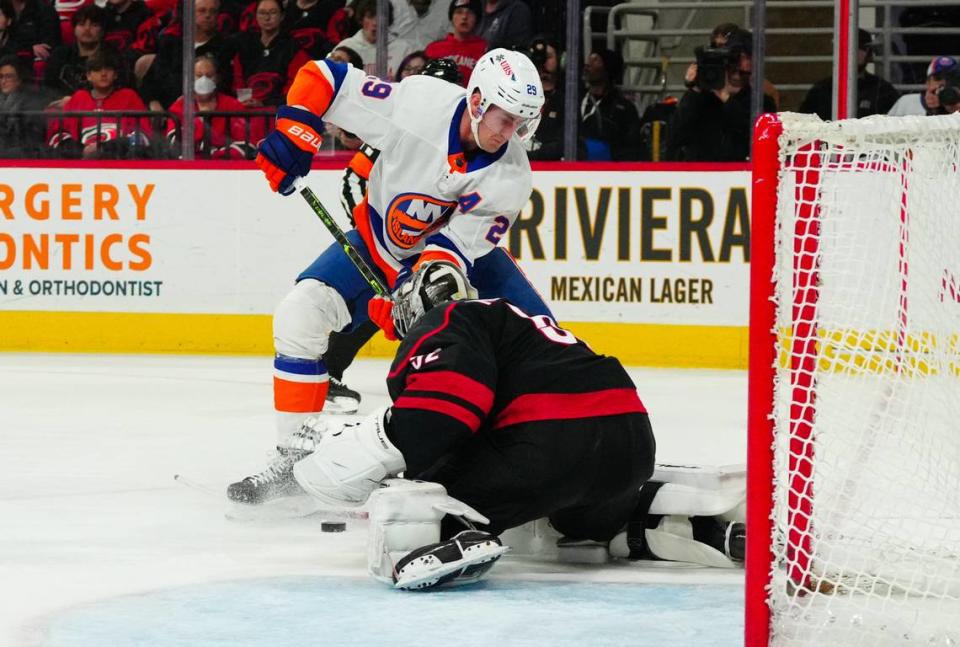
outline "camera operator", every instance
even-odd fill
[[[938,56],[933,59],[927,67],[925,89],[923,93],[906,94],[901,96],[888,112],[889,116],[904,116],[908,115],[927,116],[945,113],[938,95],[944,86],[948,75],[957,71],[958,64],[954,58],[949,56]]]
[[[563,154],[564,142],[564,94],[561,80],[559,48],[554,41],[544,37],[536,37],[531,43],[528,54],[539,73],[545,96],[545,101],[542,111],[541,121],[534,136],[529,142],[528,158],[532,160],[560,160]]]
[[[696,48],[697,63],[695,69],[691,65],[688,81],[689,90],[682,96],[672,119],[669,132],[668,158],[677,161],[745,161],[749,158],[751,130],[750,97],[750,75],[752,67],[752,34],[736,27],[728,36],[723,47]],[[773,112],[777,109],[772,98],[765,94],[763,112]]]
[[[595,49],[588,58],[584,68],[584,76],[588,87],[581,104],[580,139],[580,158],[592,161],[634,161],[640,159],[640,121],[635,105],[625,98],[616,85],[622,82],[624,67],[623,58],[618,52],[606,49]]]
[[[939,89],[937,93],[937,98],[943,114],[950,114],[960,112],[960,70],[954,69],[944,75],[943,84]]]
[[[855,116],[859,118],[875,114],[887,114],[899,98],[899,93],[890,83],[866,70],[867,65],[873,61],[873,52],[875,45],[871,35],[865,29],[858,29],[857,72],[857,112]],[[832,116],[832,88],[833,80],[831,76],[820,80],[811,87],[798,110],[801,113],[814,113],[824,120],[830,120]]]

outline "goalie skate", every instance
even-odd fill
[[[447,585],[459,585],[477,582],[509,548],[502,546],[499,538],[482,531],[472,530],[465,530],[446,541],[428,545],[413,551],[400,560],[395,567],[394,582],[396,588],[407,590],[427,589]]]

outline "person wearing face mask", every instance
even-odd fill
[[[263,135],[263,128],[259,119],[250,119],[250,133],[246,132],[248,120],[240,116],[208,116],[203,113],[217,112],[246,111],[245,105],[231,95],[218,91],[216,59],[210,55],[199,57],[195,62],[194,99],[195,111],[194,128],[195,156],[200,159],[253,159],[256,149],[249,143],[259,141]],[[184,97],[180,96],[170,107],[170,112],[177,118],[168,120],[166,136],[175,150],[179,150],[180,130],[177,125],[182,123],[184,112]]]

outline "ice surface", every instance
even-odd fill
[[[449,628],[454,618],[462,618],[483,643],[538,644],[520,629],[534,627],[543,644],[590,644],[739,644],[742,623],[742,572],[621,563],[586,567],[515,556],[502,559],[485,584],[440,596],[397,593],[365,578],[364,524],[351,522],[346,533],[321,533],[317,520],[243,523],[224,519],[224,501],[173,482],[175,473],[218,487],[261,469],[274,441],[270,358],[5,354],[0,356],[0,645],[61,647],[77,645],[308,645],[330,636],[321,627],[339,632],[335,644],[372,644],[387,641],[391,629],[406,631],[395,644],[411,644],[420,631],[421,644],[439,644],[441,637],[470,635]],[[746,378],[744,372],[631,369],[642,399],[651,413],[661,462],[728,464],[745,460]],[[347,384],[363,393],[362,413],[385,403],[385,361],[360,359],[346,374]],[[583,639],[603,624],[603,639]],[[431,621],[447,630],[423,634]]]

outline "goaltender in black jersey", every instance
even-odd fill
[[[427,262],[385,305],[402,340],[386,382],[392,404],[354,425],[336,425],[327,417],[308,420],[302,433],[318,442],[314,451],[292,468],[300,487],[326,505],[349,506],[368,504],[372,526],[368,563],[372,575],[399,588],[420,588],[475,581],[505,552],[498,535],[507,530],[544,517],[569,541],[609,542],[649,509],[649,500],[642,504],[641,489],[654,473],[655,442],[647,412],[630,377],[617,359],[598,354],[546,315],[531,316],[504,299],[477,300],[460,269],[446,262]]]

